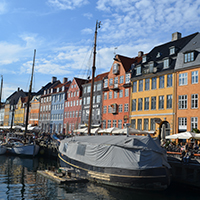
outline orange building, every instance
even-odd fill
[[[200,90],[199,91],[200,85],[200,81],[199,77],[200,71],[200,33],[198,33],[180,52],[177,57],[176,68],[175,66],[177,80],[176,83],[177,91],[176,106],[177,104],[176,121],[176,132],[192,131],[194,129],[200,129],[199,121],[200,119],[200,106],[199,102]]]
[[[139,52],[139,56],[135,58],[129,58],[124,56],[118,55],[115,56],[113,64],[108,74],[108,78],[104,79],[103,93],[102,108],[103,109],[102,116],[102,128],[107,128],[114,127],[123,128],[123,124],[129,122],[129,108],[130,86],[131,88],[130,75],[131,65],[140,61],[141,59],[142,52]]]
[[[38,96],[33,96],[33,97],[30,103],[31,107],[30,105],[29,120],[29,124],[34,125],[38,125],[39,117],[40,99],[41,95],[36,95]]]

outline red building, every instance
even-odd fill
[[[103,92],[102,109],[103,107],[102,118],[103,124],[102,128],[107,128],[114,127],[123,128],[123,124],[129,122],[129,100],[130,96],[131,80],[130,82],[131,74],[131,68],[132,64],[137,63],[142,60],[142,52],[139,52],[138,57],[134,58],[129,58],[124,56],[118,55],[115,56],[113,64],[109,73],[108,74],[108,78],[104,80]]]
[[[81,121],[82,100],[82,84],[84,84],[88,81],[86,79],[74,78],[69,88],[67,93],[67,97],[65,102],[64,115],[64,126],[65,134],[70,134],[72,131],[73,130],[78,128]]]

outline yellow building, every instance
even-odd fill
[[[6,105],[5,103],[4,117],[4,121],[3,125],[5,126],[9,126],[9,117],[10,105],[8,102]]]
[[[14,125],[20,125],[24,124],[24,116],[25,110],[23,104],[23,99],[25,98],[21,97],[20,97],[16,105],[14,117]]]
[[[176,83],[174,71],[175,66],[177,57],[177,53],[188,43],[194,38],[196,34],[193,34],[182,38],[180,33],[177,32],[172,34],[172,39],[170,42],[154,47],[147,55],[143,55],[141,63],[132,66],[132,76],[131,74],[132,89],[130,97],[130,122],[132,127],[141,130],[151,130],[156,131],[155,136],[161,138],[159,139],[164,139],[164,135],[168,135],[175,132],[176,114],[177,105],[176,94]]]

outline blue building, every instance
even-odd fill
[[[67,92],[69,87],[71,83],[71,82],[70,80],[69,82],[67,78],[63,78],[63,83],[59,84],[53,88],[52,98],[51,105],[51,116],[50,129],[50,133],[55,133],[62,134],[64,133],[63,129],[64,111],[64,104],[67,97]]]

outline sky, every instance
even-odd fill
[[[94,36],[96,21],[101,21],[101,28],[98,29],[97,40],[96,69],[96,75],[109,71],[113,63],[114,54],[118,54],[129,57],[136,57],[139,51],[147,53],[156,46],[163,43],[171,41],[172,33],[176,32],[180,32],[183,37],[200,31],[200,0],[96,0],[0,0],[0,75],[3,76],[3,85],[2,102],[19,88],[28,91],[31,77],[31,71],[33,63],[34,49],[36,49],[35,65],[32,91],[36,92],[43,86],[50,82],[53,76],[62,82],[64,77],[72,81],[74,77],[83,78],[91,77]]]

